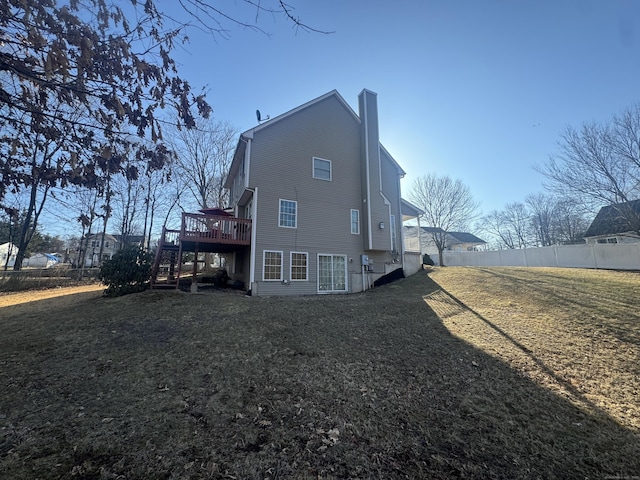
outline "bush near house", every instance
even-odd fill
[[[148,287],[151,271],[153,258],[151,254],[137,247],[127,247],[117,252],[116,252],[112,258],[104,261],[100,269],[100,279],[107,287],[104,295],[114,297],[142,291]]]

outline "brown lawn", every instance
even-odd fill
[[[13,304],[1,303],[0,312],[0,478],[192,479],[341,478],[532,478],[632,478],[640,474],[639,315],[640,274],[560,269],[440,268],[362,294],[292,298],[257,298],[221,291],[198,294],[152,291],[109,300],[92,291]]]

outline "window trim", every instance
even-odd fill
[[[283,279],[283,251],[271,250],[265,249],[263,251],[262,274],[262,280],[265,282],[281,282]],[[280,263],[279,265],[280,269],[280,273],[279,278],[275,279],[276,278],[266,278],[266,267],[267,253],[276,253],[280,255]],[[269,266],[275,266],[274,264]]]
[[[293,228],[293,229],[297,228],[297,216],[298,210],[297,205],[297,201],[280,198],[278,206],[278,227],[285,228]],[[282,210],[283,202],[290,202],[295,205],[294,224],[293,226],[287,225],[282,225]]]
[[[290,251],[289,277],[291,282],[300,282],[309,281],[309,256],[308,252],[294,251]],[[294,278],[293,271],[294,266],[293,261],[293,254],[304,255],[306,260],[305,267],[305,279],[299,278]]]
[[[319,157],[312,157],[312,178],[331,182],[332,180],[332,161],[330,160]],[[318,160],[322,162],[327,162],[329,165],[329,178],[324,178],[317,176],[316,175],[316,160]]]
[[[350,212],[350,228],[351,234],[355,235],[359,235],[360,233],[360,213],[359,209],[351,209]],[[354,211],[357,215],[357,231],[354,232],[353,225],[354,227],[353,217]]]

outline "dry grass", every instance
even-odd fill
[[[193,295],[169,292],[148,292],[115,299],[96,298],[95,291],[0,308],[0,478],[98,478],[102,479],[185,478],[607,478],[631,477],[640,473],[638,371],[640,319],[636,310],[640,275],[553,269],[476,269],[447,268],[425,273],[359,295],[292,298],[247,298],[232,291]]]
[[[429,304],[443,319],[443,323],[451,332],[492,356],[502,359],[540,385],[563,396],[592,413],[603,411],[625,426],[640,430],[640,307],[640,274],[633,272],[617,272],[593,270],[538,268],[478,268],[474,269],[440,269],[431,276],[443,288],[430,297]]]

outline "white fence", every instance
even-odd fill
[[[515,249],[491,251],[455,252],[444,252],[444,264],[450,266],[517,266],[540,267],[546,266],[555,267],[590,268],[625,270],[640,270],[640,242],[630,244],[595,244],[556,246],[522,249]]]

